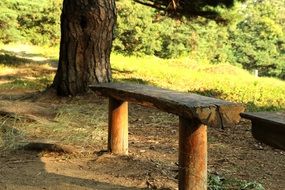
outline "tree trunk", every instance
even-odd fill
[[[111,78],[110,55],[112,46],[113,34],[113,30],[116,19],[115,0],[64,0],[61,18],[61,33],[60,52],[58,69],[54,80],[53,85],[56,89],[58,94],[63,96],[80,94],[86,92],[89,84],[104,82],[109,82]]]

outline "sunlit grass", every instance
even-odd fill
[[[83,147],[87,147],[98,146],[107,142],[107,106],[104,104],[100,104],[89,103],[83,100],[71,100],[70,103],[58,105],[56,109],[49,111],[56,115],[54,118],[46,118],[37,116],[35,121],[32,121],[24,115],[13,114],[13,116],[9,115],[0,118],[0,149],[11,149],[16,148],[24,142],[35,140],[47,139],[52,142],[60,142],[60,143],[76,145]]]
[[[49,86],[51,83],[52,82],[51,77],[45,77],[44,75],[44,77],[27,80],[19,79],[15,79],[11,81],[7,81],[0,84],[0,90],[7,89],[11,90],[14,89],[23,89],[38,90],[42,90]]]
[[[285,82],[274,78],[258,77],[253,76],[248,72],[240,68],[230,65],[222,64],[224,65],[215,65],[200,63],[196,63],[186,58],[171,60],[165,60],[154,57],[145,57],[141,58],[137,57],[129,57],[118,55],[113,55],[112,58],[113,76],[114,80],[123,81],[128,81],[140,83],[145,83],[166,88],[187,92],[193,92],[208,96],[212,96],[227,100],[246,104],[249,110],[276,110],[285,109]]]
[[[22,89],[39,90],[43,90],[52,83],[56,69],[51,63],[51,57],[57,58],[57,54],[58,50],[56,48],[44,47],[40,47],[29,45],[25,45],[9,44],[11,45],[0,46],[0,78],[1,76],[0,85],[0,90],[7,89]]]
[[[58,59],[59,54],[58,53],[59,47],[55,47],[43,46],[41,47],[28,44],[16,44],[10,43],[12,44],[4,44],[6,45],[0,44],[0,50],[17,53],[20,55],[25,54],[33,54],[35,58],[36,57],[40,57],[52,59]]]
[[[285,109],[285,82],[274,78],[258,77],[253,76],[251,73],[233,65],[221,64],[212,65],[212,64],[198,62],[189,58],[169,59],[162,59],[152,56],[139,57],[131,56],[127,56],[112,54],[111,59],[111,63],[113,70],[113,79],[116,81],[123,81],[128,82],[143,83],[181,91],[198,93],[207,96],[212,96],[231,101],[239,102],[247,105],[248,110],[278,110]],[[18,64],[13,66],[1,63],[0,59],[0,76],[9,76],[8,80],[4,80],[5,84],[0,83],[0,89],[9,88],[11,89],[16,88],[30,88],[43,89],[47,86],[52,83],[56,68],[54,68],[47,62],[41,62],[23,63],[19,68]],[[17,49],[32,55],[36,54],[57,58],[58,54],[58,48],[51,48],[23,45],[16,49],[17,45],[13,44],[12,45],[1,47],[7,51],[13,51]],[[17,76],[20,72],[22,74]]]
[[[44,64],[38,64],[33,63],[29,64],[25,64],[17,67],[13,66],[9,66],[1,65],[0,63],[0,78],[1,76],[0,85],[0,89],[4,90],[5,89],[22,89],[39,90],[43,90],[52,83],[54,77],[55,69],[56,68],[52,68],[50,65]]]
[[[33,122],[19,123],[18,127],[20,126],[19,130],[25,131],[25,137],[31,137],[37,139],[48,139],[52,141],[68,144],[81,145],[79,146],[85,147],[97,145],[103,142],[106,142],[107,134],[107,129],[106,125],[107,117],[107,108],[105,105],[91,104],[93,103],[87,104],[86,102],[78,101],[73,103],[65,104],[60,105],[56,111],[56,115],[54,119],[50,120],[44,120],[40,122]]]
[[[0,75],[8,74],[13,73],[15,69],[10,67],[3,64],[0,64]]]

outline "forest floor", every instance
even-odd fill
[[[108,103],[107,99],[99,97],[92,93],[82,96],[61,98],[56,96],[54,91],[39,92],[30,88],[7,88],[3,86],[9,80],[17,75],[24,78],[32,73],[49,73],[55,71],[45,67],[27,67],[23,66],[5,74],[0,75],[0,138],[1,142],[0,159],[0,189],[15,190],[27,189],[31,190],[48,189],[52,190],[115,189],[177,189],[177,182],[178,168],[177,164],[178,146],[178,117],[154,109],[146,108],[131,104],[129,109],[129,156],[112,155],[106,152],[107,142],[107,111]],[[261,189],[260,183],[265,189],[274,190],[285,189],[285,152],[257,142],[251,135],[251,125],[249,121],[243,120],[237,125],[227,129],[208,128],[208,161],[209,189]],[[46,142],[55,146],[46,147]]]
[[[0,157],[0,185],[1,189],[95,189],[177,189],[177,177],[178,121],[175,116],[152,109],[130,105],[130,115],[129,156],[117,156],[106,153],[106,138],[102,138],[96,144],[74,145],[67,144],[70,150],[68,154],[55,150],[48,151],[42,150],[35,151],[25,149],[23,145],[16,148],[2,150]],[[240,189],[242,181],[237,180],[255,181],[262,184],[266,189],[279,190],[285,188],[285,157],[284,152],[259,143],[252,138],[250,130],[250,122],[242,121],[239,125],[226,129],[208,128],[209,145],[208,166],[208,172],[217,177],[216,183],[228,183],[228,189]],[[11,126],[2,123],[2,127],[6,127],[5,131],[12,131],[20,134],[23,126],[33,122],[43,122],[52,121],[59,107],[71,102],[84,100],[96,108],[102,105],[107,106],[107,101],[92,94],[85,96],[73,98],[55,98],[55,96],[38,94],[36,97],[32,92],[6,92],[2,90],[0,96],[1,113],[10,113],[9,118],[13,117],[11,113],[31,121],[22,121],[20,125],[14,124],[12,130],[6,129]],[[25,142],[50,142],[40,131],[38,135],[24,137]],[[106,109],[102,109],[102,114],[107,114]],[[55,142],[61,144],[61,138]],[[253,184],[246,182],[244,186]]]

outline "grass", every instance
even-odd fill
[[[232,65],[222,64],[213,65],[204,63],[198,63],[189,58],[171,59],[166,60],[155,57],[127,57],[122,55],[112,54],[111,59],[114,81],[122,81],[148,84],[180,91],[197,93],[207,96],[211,96],[231,101],[238,102],[245,104],[248,111],[272,111],[285,109],[285,82],[274,78],[256,77],[241,68]],[[6,56],[0,56],[0,76],[6,80],[0,84],[0,89],[13,89],[15,88],[44,90],[52,81],[54,76],[55,68],[50,64],[50,60],[57,59],[58,53],[57,48],[41,48],[34,46],[22,45],[24,46],[11,45],[7,46],[3,46],[2,50]],[[29,59],[36,55],[47,59],[39,62]],[[20,57],[16,52],[24,53],[27,57]]]
[[[211,96],[231,101],[239,102],[245,104],[249,111],[280,110],[285,109],[285,82],[274,78],[258,77],[253,76],[248,72],[240,68],[230,65],[218,65],[202,64],[196,63],[186,58],[171,60],[165,60],[154,57],[146,57],[142,58],[136,57],[127,57],[119,55],[113,55],[112,57],[113,77],[115,81],[128,81],[149,84],[162,87],[181,91],[198,93],[207,96]]]
[[[70,102],[60,104],[56,110],[50,110],[50,112],[54,112],[57,116],[50,120],[40,117],[35,121],[31,121],[24,116],[16,114],[12,116],[8,115],[0,118],[0,149],[14,149],[21,145],[22,141],[25,141],[41,139],[48,139],[49,141],[60,142],[64,144],[71,144],[83,147],[90,147],[101,144],[106,141],[107,135],[106,120],[107,122],[107,108],[104,103],[100,105],[80,100],[70,100]]]
[[[17,116],[12,118],[13,117],[7,116],[4,116],[0,117],[0,146],[1,150],[12,150],[18,147],[20,141],[24,139],[24,133],[23,131],[18,129],[19,125],[19,123],[23,123],[23,122],[22,118]]]
[[[52,122],[34,123],[27,125],[22,128],[25,131],[29,131],[28,136],[32,136],[36,137],[43,136],[48,139],[51,139],[59,141],[63,143],[79,145],[83,147],[88,147],[89,145],[93,145],[105,140],[107,136],[107,132],[105,129],[107,118],[107,110],[105,110],[105,105],[98,106],[91,103],[87,104],[86,102],[78,102],[74,103],[70,103],[65,105],[61,105],[59,109],[56,111],[57,113],[56,117],[54,118]]]
[[[49,57],[54,57],[51,48],[41,48],[33,46],[23,45],[19,46],[15,45],[10,45],[8,46],[0,46],[0,90],[9,89],[18,89],[43,90],[52,82],[56,68],[53,65],[54,60]],[[43,56],[47,52],[51,53],[46,57]]]
[[[58,57],[58,51],[59,47],[55,47],[43,46],[44,47],[35,46],[27,44],[13,44],[13,43],[4,45],[0,43],[0,50],[8,52],[15,53],[21,57],[32,57],[37,58],[41,57],[42,58],[57,59]]]
[[[217,65],[198,63],[188,58],[172,59],[167,60],[154,57],[128,57],[120,55],[112,54],[111,59],[114,81],[121,81],[148,84],[181,91],[198,93],[203,95],[216,97],[245,104],[249,111],[278,110],[284,110],[285,106],[285,82],[274,78],[255,77],[248,72],[235,66],[223,64]],[[56,48],[42,48],[24,45],[24,46],[11,45],[0,47],[0,79],[0,90],[43,90],[52,83],[56,69],[51,63],[49,57],[56,59],[58,54]],[[94,117],[91,113],[80,114],[92,109],[90,107],[76,104],[70,104],[60,109],[56,118],[55,122],[45,124],[46,128],[41,124],[25,125],[30,128],[29,130],[26,126],[25,130],[36,132],[38,129],[42,129],[39,133],[45,134],[49,137],[50,134],[60,134],[54,138],[63,137],[69,142],[84,143],[82,139],[90,139],[95,138],[90,132],[90,126],[99,125],[102,120],[98,119],[93,121]],[[70,128],[71,135],[77,131],[81,134],[73,138],[66,136],[63,131],[67,128]],[[33,60],[33,56],[42,56],[42,61]],[[78,122],[84,123],[85,129],[80,129]],[[22,56],[23,52],[25,56]]]

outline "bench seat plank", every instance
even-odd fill
[[[244,111],[244,107],[240,104],[230,102],[218,99],[203,96],[191,93],[186,93],[169,90],[145,85],[125,83],[102,83],[104,84],[94,85],[90,86],[91,90],[100,92],[102,95],[125,101],[134,102],[143,105],[157,108],[161,110],[181,116],[194,119],[198,119],[200,122],[209,126],[215,126],[222,127],[230,125],[237,123],[240,119],[240,113]]]
[[[252,122],[252,134],[254,138],[264,143],[274,147],[277,148],[285,150],[285,113],[283,112],[248,112],[244,113],[240,113],[243,118],[250,119]]]
[[[241,113],[242,117],[249,119],[257,119],[261,121],[267,122],[274,124],[280,124],[285,126],[285,113],[283,112],[244,112],[246,113]]]

